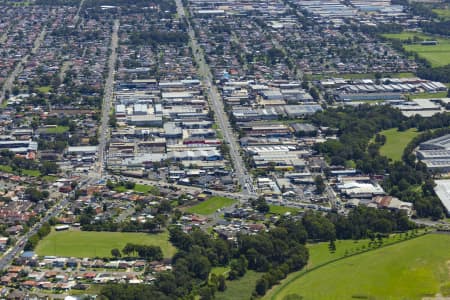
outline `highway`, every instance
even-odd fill
[[[185,18],[188,25],[188,32],[190,40],[190,45],[196,62],[198,66],[199,75],[203,78],[203,84],[207,89],[211,108],[215,114],[216,120],[224,137],[224,141],[229,145],[230,155],[234,168],[235,176],[238,180],[244,194],[256,196],[252,179],[246,169],[239,151],[240,147],[237,140],[234,135],[227,115],[224,109],[220,94],[213,82],[213,77],[204,57],[203,52],[196,39],[195,33],[189,21],[186,17],[184,7],[181,0],[176,0],[177,11],[180,18]]]
[[[113,100],[114,86],[114,75],[115,67],[117,59],[117,54],[116,50],[118,46],[118,37],[119,21],[116,19],[114,22],[110,48],[111,52],[108,62],[108,75],[105,83],[104,92],[104,96],[102,106],[101,119],[101,123],[99,129],[99,141],[98,156],[97,169],[94,174],[90,174],[99,179],[102,177],[105,167],[105,152],[109,137],[109,122],[110,116],[109,116]]]

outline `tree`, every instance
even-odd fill
[[[330,240],[328,247],[330,252],[333,253],[336,251],[336,247],[335,242],[334,240]]]
[[[319,194],[322,194],[325,190],[325,184],[323,179],[321,175],[319,175],[315,177],[316,192]]]
[[[218,283],[218,290],[222,292],[226,290],[227,287],[226,284],[225,276],[222,274],[220,275],[219,275],[217,279]]]
[[[119,249],[115,248],[111,250],[111,254],[114,258],[118,258],[121,257],[121,253]]]
[[[320,99],[320,96],[318,91],[315,87],[311,87],[309,91],[309,92],[314,100],[316,100],[316,101]]]
[[[40,172],[44,175],[54,174],[58,173],[58,166],[55,162],[45,161],[44,161],[41,166],[40,168]]]
[[[266,292],[268,287],[268,283],[266,278],[264,276],[257,281],[255,289],[258,295],[264,295]]]

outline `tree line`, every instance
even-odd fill
[[[51,227],[49,223],[47,222],[48,223],[44,223],[38,231],[38,232],[30,237],[25,245],[24,250],[26,251],[30,251],[34,249],[36,247],[40,240],[47,236],[51,231]]]

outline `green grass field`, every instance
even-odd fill
[[[288,212],[292,212],[290,213],[295,214],[302,210],[296,208],[283,206],[273,205],[269,205],[270,208],[269,213],[282,215]]]
[[[213,274],[218,275],[216,276],[221,275],[227,276],[225,275],[230,271],[230,267],[214,267],[212,268],[210,273]]]
[[[41,86],[37,88],[37,90],[43,93],[47,93],[51,91],[51,86]]]
[[[432,93],[424,93],[412,94],[411,93],[410,98],[414,99],[439,98],[446,98],[447,96],[447,91],[440,91],[442,92]]]
[[[62,134],[68,131],[69,129],[69,127],[67,126],[58,126],[54,127],[50,127],[46,129],[46,132],[50,134]]]
[[[132,190],[136,192],[141,193],[147,194],[149,193],[154,194],[158,194],[159,192],[158,188],[153,186],[140,184],[135,184],[134,188]],[[125,192],[129,191],[125,186],[121,185],[118,185],[114,187],[114,191],[122,193]]]
[[[22,171],[22,175],[24,175],[34,177],[39,177],[41,174],[42,173],[38,170],[33,170],[23,169]]]
[[[13,171],[11,166],[7,165],[0,165],[0,170],[1,172],[12,173]]]
[[[165,257],[170,257],[174,255],[177,250],[168,242],[168,232],[157,234],[135,233],[107,232],[91,232],[70,230],[72,231],[63,231],[59,232],[53,231],[39,243],[36,249],[36,253],[41,256],[52,255],[74,257],[111,257],[110,249],[117,248],[121,251],[127,243],[133,243],[160,246]]]
[[[264,274],[249,270],[243,277],[238,280],[230,281],[226,281],[227,289],[223,292],[216,292],[215,297],[216,300],[246,300],[251,299],[251,296],[256,284],[256,281]]]
[[[59,179],[58,177],[49,175],[45,175],[47,176],[43,176],[42,179],[45,181],[50,182],[54,182]]]
[[[450,9],[433,9],[433,13],[434,12],[442,19],[446,20],[450,20]]]
[[[418,32],[404,31],[400,33],[394,33],[382,34],[382,36],[388,39],[396,39],[404,41],[409,39],[413,40],[415,36],[416,37],[419,39],[424,40],[431,39],[433,38],[425,34]]]
[[[412,39],[416,36],[420,41],[425,40],[434,40],[438,41],[438,45],[420,45],[420,43],[416,44],[404,44],[403,46],[405,50],[415,52],[421,57],[425,59],[431,63],[433,67],[437,67],[446,65],[450,64],[450,39],[434,37],[434,36],[421,33],[411,32],[404,32],[397,34],[383,34],[384,37],[390,39],[396,39],[403,40]]]
[[[149,193],[154,194],[158,193],[158,188],[153,186],[140,184],[135,184],[135,186],[133,190],[137,192],[144,193]]]
[[[212,214],[217,211],[217,209],[233,205],[236,201],[236,200],[224,197],[217,196],[213,196],[205,201],[198,204],[188,209],[187,212],[197,214],[204,215],[208,215]]]
[[[420,299],[425,296],[433,296],[439,292],[447,296],[450,279],[450,271],[449,266],[450,254],[448,250],[450,246],[450,235],[429,234],[421,237],[337,261],[306,274],[282,287],[279,293],[270,297],[274,299],[283,299],[288,295],[296,294],[303,297],[302,299],[350,299],[354,298],[365,299]],[[312,249],[311,260],[318,259],[323,255],[318,255],[315,259]]]
[[[415,129],[411,129],[401,132],[396,129],[398,128],[393,128],[393,129],[382,131],[379,133],[386,136],[386,142],[380,149],[380,153],[385,156],[395,161],[400,161],[403,154],[404,149],[411,140],[420,133]]]

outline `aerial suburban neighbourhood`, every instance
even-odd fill
[[[450,1],[443,0],[0,0],[0,239],[0,299],[197,299],[201,300],[400,299],[449,299],[450,295],[450,23]]]

